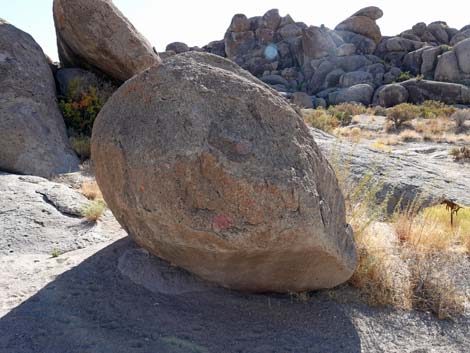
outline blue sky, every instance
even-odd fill
[[[470,23],[467,4],[461,0],[436,1],[394,0],[377,0],[373,2],[369,0],[330,0],[326,1],[302,0],[239,0],[235,1],[213,0],[113,0],[122,11],[159,51],[164,50],[167,44],[174,41],[183,41],[190,45],[202,46],[213,40],[222,39],[234,13],[244,13],[248,16],[260,15],[272,8],[278,8],[283,16],[288,13],[296,20],[315,25],[324,24],[331,28],[348,16],[363,7],[371,5],[379,6],[384,12],[384,17],[378,21],[384,35],[397,34],[420,21],[428,23],[437,20],[443,20],[453,27],[460,28]],[[19,28],[31,34],[42,47],[45,53],[57,60],[54,25],[52,15],[52,0],[0,0],[0,16]]]

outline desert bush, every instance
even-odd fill
[[[419,109],[417,106],[407,103],[403,103],[391,108],[387,109],[387,119],[392,123],[395,130],[399,129],[406,123],[419,116]]]
[[[316,109],[306,109],[302,110],[302,113],[305,123],[310,126],[324,131],[330,133],[332,133],[334,129],[338,127],[340,123],[336,117],[330,114],[323,108],[320,107]]]
[[[443,117],[447,118],[451,116],[456,110],[456,108],[452,106],[447,105],[439,101],[432,100],[428,100],[419,105],[418,107],[420,111],[420,116],[423,118],[430,119],[434,118]]]
[[[366,114],[368,111],[368,109],[362,105],[350,103],[342,103],[335,106],[330,106],[327,111],[332,115],[339,121],[341,126],[346,126],[350,124],[352,119],[355,115]]]
[[[465,123],[467,120],[470,121],[470,109],[466,109],[464,110],[460,110],[456,111],[451,115],[451,119],[454,120],[456,133],[460,133],[464,131],[465,131]]]
[[[400,73],[400,74],[396,80],[398,82],[403,82],[409,80],[413,77],[409,71],[408,71]]]
[[[90,137],[86,136],[74,136],[69,139],[72,147],[75,152],[80,158],[83,162],[91,157],[91,144]]]
[[[455,147],[450,151],[450,155],[454,158],[454,161],[470,161],[470,147],[463,146],[461,147]]]
[[[386,116],[387,109],[379,105],[372,108],[372,110],[373,114],[377,116]]]
[[[91,136],[93,124],[96,117],[103,106],[103,102],[98,96],[96,88],[91,85],[88,90],[80,93],[77,99],[77,94],[71,87],[70,92],[65,100],[59,100],[59,106],[62,112],[67,127],[73,129],[74,132],[79,135]]]
[[[85,218],[90,222],[96,222],[103,214],[106,208],[106,203],[102,200],[94,200],[90,202],[83,208],[82,212],[82,216]]]

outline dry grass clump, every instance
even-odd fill
[[[376,150],[388,153],[391,153],[392,151],[393,150],[380,139],[378,139],[374,141],[374,142],[371,146],[371,148]]]
[[[389,305],[402,309],[415,309],[434,312],[439,319],[452,318],[462,314],[469,299],[454,281],[456,264],[465,263],[470,252],[470,209],[462,209],[454,218],[454,225],[450,226],[450,212],[442,205],[422,209],[419,201],[414,202],[406,209],[388,217],[386,213],[387,196],[381,204],[377,204],[377,193],[381,188],[380,182],[374,181],[373,173],[368,174],[354,186],[350,181],[349,173],[345,171],[347,163],[337,163],[333,159],[332,164],[336,167],[338,178],[346,200],[347,219],[353,228],[359,257],[359,264],[349,283],[360,290],[364,294],[371,305]]]
[[[453,156],[454,160],[455,161],[459,162],[461,161],[466,162],[470,162],[470,147],[463,146],[461,147],[455,147],[450,151],[450,155]]]
[[[96,181],[90,181],[82,183],[81,188],[81,192],[87,199],[92,200],[104,200],[100,189]]]
[[[302,109],[302,115],[306,124],[310,126],[324,131],[329,133],[333,133],[334,129],[338,127],[340,124],[339,120],[334,116],[330,114],[323,108],[320,107],[315,109]]]
[[[90,202],[83,208],[82,212],[82,216],[86,218],[89,222],[96,222],[103,214],[106,208],[106,203],[102,200],[94,200]]]
[[[106,208],[106,204],[103,198],[103,196],[96,181],[82,182],[81,189],[82,194],[90,201],[83,209],[82,212],[82,216],[86,218],[90,222],[96,222],[103,214]]]
[[[421,135],[416,132],[416,131],[408,129],[406,129],[399,134],[399,139],[404,142],[413,142],[418,141],[422,139]]]

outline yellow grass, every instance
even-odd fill
[[[103,214],[106,208],[106,204],[104,201],[100,200],[93,200],[87,205],[86,205],[82,211],[82,216],[86,218],[89,222],[96,222]]]
[[[103,200],[103,196],[96,181],[89,181],[91,182],[86,182],[82,183],[81,187],[81,191],[82,193],[87,199],[92,200]]]
[[[405,310],[414,309],[434,312],[439,319],[453,318],[464,312],[466,303],[470,299],[454,284],[452,264],[467,261],[466,257],[470,254],[470,209],[466,208],[459,211],[454,220],[454,227],[450,226],[450,212],[440,205],[420,210],[418,201],[403,211],[398,211],[391,217],[387,217],[385,210],[387,198],[380,204],[376,204],[376,195],[380,187],[380,182],[373,182],[373,173],[368,174],[354,186],[350,183],[347,163],[340,163],[332,158],[332,164],[337,171],[338,178],[346,200],[347,218],[353,229],[359,258],[359,264],[349,283],[360,290],[366,297],[370,305],[388,305]]]

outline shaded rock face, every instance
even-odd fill
[[[109,206],[118,220],[140,245],[157,255],[206,279],[228,287],[246,291],[261,292],[268,291],[283,292],[332,287],[347,280],[356,267],[356,254],[351,229],[345,221],[345,206],[334,172],[317,148],[301,118],[282,97],[230,61],[205,53],[185,53],[167,59],[162,65],[153,67],[124,84],[107,103],[97,118],[92,136],[92,153],[99,185]]]
[[[57,104],[55,82],[50,68],[44,54],[39,46],[32,37],[13,26],[0,19],[0,170],[47,177],[57,174],[78,170],[78,160],[69,145],[66,133],[65,125]]]
[[[148,41],[141,35],[121,12],[114,5],[111,0],[54,0],[53,10],[58,42],[59,58],[64,67],[81,67],[87,69],[94,69],[104,73],[114,80],[125,81],[140,72],[151,66],[159,63],[160,59]]]

